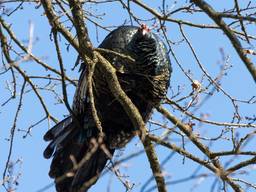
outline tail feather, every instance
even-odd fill
[[[69,135],[72,130],[72,117],[70,116],[68,117],[57,124],[49,130],[48,130],[44,136],[44,140],[47,141],[51,141],[50,143],[44,151],[44,157],[48,159],[49,158],[51,157],[55,149],[59,147],[61,142],[63,142],[68,135]]]
[[[100,148],[98,148],[89,160],[80,167],[76,173],[73,179],[71,187],[72,190],[70,191],[74,192],[78,191],[82,189],[83,192],[87,191],[98,179],[107,162],[109,158],[107,154],[106,156],[106,153],[111,153],[109,154],[113,155],[114,151],[113,149],[107,151],[109,152],[104,151]]]
[[[96,182],[111,155],[113,155],[114,151],[112,148],[111,150],[105,142],[104,150],[99,147],[92,153],[91,153],[93,145],[91,143],[91,138],[96,138],[98,134],[95,125],[91,125],[85,129],[77,128],[76,124],[73,122],[71,117],[68,117],[62,121],[49,130],[43,138],[47,141],[51,141],[45,150],[44,153],[45,158],[50,158],[53,154],[53,159],[51,165],[50,171],[49,173],[50,177],[55,178],[56,188],[58,192],[76,192],[80,191],[81,186],[83,188],[82,192],[86,192],[88,188]],[[79,162],[86,156],[90,157],[80,166],[76,169],[74,169],[75,162],[79,164]],[[66,177],[60,181],[59,178],[72,171],[72,174],[67,174],[71,177]]]
[[[69,116],[68,117],[58,123],[53,127],[49,130],[48,130],[44,136],[44,140],[47,141],[53,140],[55,138],[65,129],[72,123],[72,118],[73,117]]]
[[[52,140],[45,150],[44,153],[44,157],[47,159],[49,159],[52,155],[55,149],[58,149],[56,148],[60,147],[60,145],[66,138],[71,132],[73,130],[67,130],[67,131],[63,133],[63,135],[60,134],[56,139]]]

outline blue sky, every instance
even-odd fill
[[[214,76],[218,73],[221,60],[221,54],[219,50],[223,49],[225,53],[229,58],[228,62],[234,66],[228,71],[228,75],[223,78],[222,86],[225,90],[236,98],[247,99],[256,94],[255,88],[255,84],[244,65],[238,57],[233,48],[226,37],[219,31],[204,29],[196,29],[184,26],[184,30],[194,47],[201,61],[209,73]],[[45,121],[32,129],[30,137],[23,138],[24,132],[20,131],[15,133],[14,145],[11,160],[14,162],[21,158],[22,163],[18,163],[15,167],[15,174],[21,173],[17,188],[17,192],[35,192],[53,182],[48,176],[50,161],[43,158],[43,151],[47,144],[42,139],[44,134],[48,128],[47,122]],[[51,66],[58,68],[54,46],[49,37],[50,31],[47,19],[43,14],[42,8],[34,9],[34,4],[25,4],[22,10],[17,11],[9,17],[3,16],[8,23],[12,23],[11,28],[19,39],[27,43],[29,27],[30,22],[34,24],[34,42],[32,53],[43,60]],[[151,172],[144,153],[138,157],[126,162],[120,169],[122,173],[128,176],[128,180],[136,184],[134,190],[138,192],[143,185],[151,176]],[[13,100],[3,107],[0,107],[0,120],[1,124],[0,135],[0,149],[1,153],[0,164],[1,173],[4,168],[8,152],[9,142],[5,139],[9,137],[9,133],[17,106],[17,100]],[[233,112],[232,103],[219,91],[195,114],[199,116],[201,112],[210,114],[210,119],[218,121],[228,121],[232,118]],[[44,112],[37,99],[31,91],[25,97],[22,110],[18,120],[17,129],[26,129],[32,124],[40,120],[44,116]],[[183,156],[175,154],[164,167],[170,181],[191,175],[198,165],[187,159],[183,165]],[[112,3],[111,5],[91,8],[99,13],[103,12],[107,13],[102,22],[106,26],[114,25],[117,26],[122,25],[125,19],[129,19],[126,11],[124,11],[118,3]],[[182,65],[186,70],[190,69],[193,75],[192,78],[200,80],[202,73],[198,67],[187,45],[184,42],[173,46],[173,48]],[[171,86],[172,90],[177,90],[178,84],[185,88],[181,95],[189,94],[191,90],[191,84],[184,76],[172,57],[171,58],[173,65],[173,73],[171,79]],[[90,191],[105,191],[106,187],[111,180],[111,191],[125,191],[125,189],[113,174],[103,176]],[[77,78],[79,74],[77,69],[73,71],[68,70],[73,67],[77,55],[71,47],[67,52],[64,38],[61,36],[61,43],[62,53],[68,73],[72,78]],[[40,90],[52,114],[60,120],[68,113],[64,106],[65,105],[55,104],[54,95]],[[177,24],[167,23],[167,34],[171,41],[178,42],[182,38],[179,32],[179,28]],[[126,148],[116,153],[124,157],[128,154],[142,149],[142,145],[136,137]],[[6,100],[10,95],[6,88],[6,82],[11,81],[10,74],[0,75],[0,82],[1,102]],[[108,32],[99,29],[99,43],[97,40],[96,33],[96,29],[93,24],[88,24],[89,33],[92,41],[96,47],[102,41]],[[33,62],[26,62],[19,65],[26,70],[28,74],[34,74],[47,73],[43,69]],[[196,131],[203,132],[208,136],[218,135],[223,127],[206,126],[196,127]],[[189,191],[197,181],[192,180],[184,184],[169,186],[170,191]],[[240,108],[242,114],[252,116],[255,112],[255,105],[249,106],[241,103]],[[209,186],[214,181],[210,178],[202,182],[195,191],[204,191],[209,190]],[[176,15],[177,18],[191,19],[195,22],[211,22],[210,20],[195,16],[190,16]],[[161,161],[173,152],[164,148],[156,147]],[[215,149],[232,148],[229,142],[224,141],[213,146]],[[149,15],[136,6],[133,6],[134,12],[142,17],[147,18]],[[71,104],[75,87],[69,86],[69,100]],[[200,156],[199,152],[193,145],[189,144],[187,150],[193,151]],[[163,119],[156,113],[154,119],[160,121]],[[34,81],[38,84],[43,85],[48,83],[43,81]],[[54,191],[54,186],[45,191],[49,192]],[[177,117],[184,118],[180,113],[176,113]],[[158,3],[155,0],[151,6]],[[60,86],[56,91],[61,92]],[[243,129],[239,134],[244,135]],[[250,147],[256,143],[252,141]],[[150,22],[145,22],[149,25],[153,24]],[[255,176],[254,170],[251,177]],[[1,187],[0,192],[5,190]],[[255,27],[249,30],[254,31]],[[252,43],[250,48],[254,48]],[[21,78],[18,83],[22,83]],[[207,84],[205,80],[203,86]],[[203,168],[201,172],[206,172]],[[171,138],[175,141],[176,137]],[[171,90],[168,95],[171,96]],[[13,7],[14,3],[9,6]],[[31,89],[27,86],[27,90]],[[155,184],[152,182],[150,186]]]

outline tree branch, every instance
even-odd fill
[[[220,27],[227,36],[231,42],[235,49],[238,54],[246,66],[251,75],[256,83],[256,68],[249,58],[248,59],[243,48],[237,37],[236,37],[234,33],[229,27],[223,20],[221,16],[207,3],[203,0],[192,0],[192,2],[193,2],[205,12],[208,16],[214,20],[216,24]]]

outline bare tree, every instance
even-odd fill
[[[104,174],[110,169],[110,178],[114,174],[123,185],[125,191],[174,191],[173,187],[185,185],[188,190],[200,190],[204,182],[207,186],[208,191],[234,191],[239,192],[256,190],[256,184],[253,178],[256,160],[255,142],[256,114],[256,98],[255,87],[256,77],[255,54],[254,48],[255,44],[256,3],[252,1],[243,1],[235,0],[222,3],[202,0],[176,1],[102,0],[89,1],[73,0],[54,0],[0,0],[0,36],[2,52],[0,77],[3,94],[0,110],[12,115],[14,121],[1,124],[2,129],[9,129],[10,135],[7,141],[9,146],[7,154],[1,155],[5,160],[1,183],[5,191],[18,191],[17,184],[21,174],[14,172],[14,167],[22,161],[12,159],[13,151],[13,144],[18,133],[22,133],[25,140],[31,133],[34,128],[42,125],[46,128],[59,121],[55,110],[59,108],[71,111],[70,104],[78,78],[77,66],[80,60],[86,64],[89,69],[97,63],[104,71],[110,90],[126,111],[134,124],[139,128],[138,136],[144,147],[135,152],[115,157]],[[145,125],[137,109],[121,88],[112,65],[101,55],[103,50],[96,48],[96,42],[117,26],[124,25],[139,25],[144,22],[149,26],[165,40],[172,61],[173,71],[168,96],[152,117],[149,123]],[[35,55],[34,51],[37,41],[35,36],[43,35],[34,33],[34,22],[38,18],[32,18],[29,27],[29,32],[26,39],[19,38],[19,32],[13,29],[17,23],[17,16],[22,17],[23,10],[28,11],[32,10],[49,23],[45,31],[39,32],[49,36],[55,51],[56,63],[50,63],[47,58],[42,57],[47,55]],[[144,153],[152,171],[152,176],[132,184],[124,177],[120,168],[126,162]],[[36,118],[21,111],[27,111],[26,107],[31,107],[26,100],[32,93],[35,104],[35,110],[39,111]],[[22,130],[20,124],[30,116],[29,127]],[[173,170],[177,166],[185,167],[186,171],[181,173]],[[72,55],[73,64],[66,62],[67,54]],[[112,191],[111,182],[106,187],[106,191]],[[74,169],[82,165],[74,164]],[[47,186],[39,191],[46,191]],[[168,151],[167,155],[160,150]],[[73,174],[62,176],[67,177]]]

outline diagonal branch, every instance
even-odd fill
[[[180,120],[174,116],[165,109],[163,107],[159,107],[156,109],[160,112],[168,119],[180,129],[199,149],[202,152],[209,158],[216,169],[215,174],[220,177],[223,181],[225,181],[233,188],[235,192],[242,192],[242,190],[240,186],[236,183],[234,182],[232,178],[228,176],[228,173],[223,167],[217,158],[212,156],[212,153],[209,148],[199,141],[195,134],[193,132],[190,126],[185,124]]]
[[[140,132],[139,135],[140,139],[143,144],[147,156],[157,184],[158,190],[159,192],[163,192],[167,191],[163,175],[162,174],[161,168],[155,151],[154,146],[148,136],[148,131],[142,118],[139,111],[126,94],[122,89],[115,73],[115,68],[103,57],[98,53],[96,51],[96,54],[101,65],[101,66],[105,72],[108,84],[110,89],[112,93],[115,97],[121,104],[129,117],[133,123],[134,126],[139,128]]]
[[[256,83],[256,67],[246,55],[244,49],[243,49],[241,44],[238,39],[234,33],[229,27],[223,20],[219,14],[219,13],[214,10],[210,5],[203,0],[190,0],[193,2],[205,12],[211,19],[215,21],[215,22],[223,31],[227,36],[231,42],[236,51],[240,57],[242,61],[243,61],[254,80]]]

